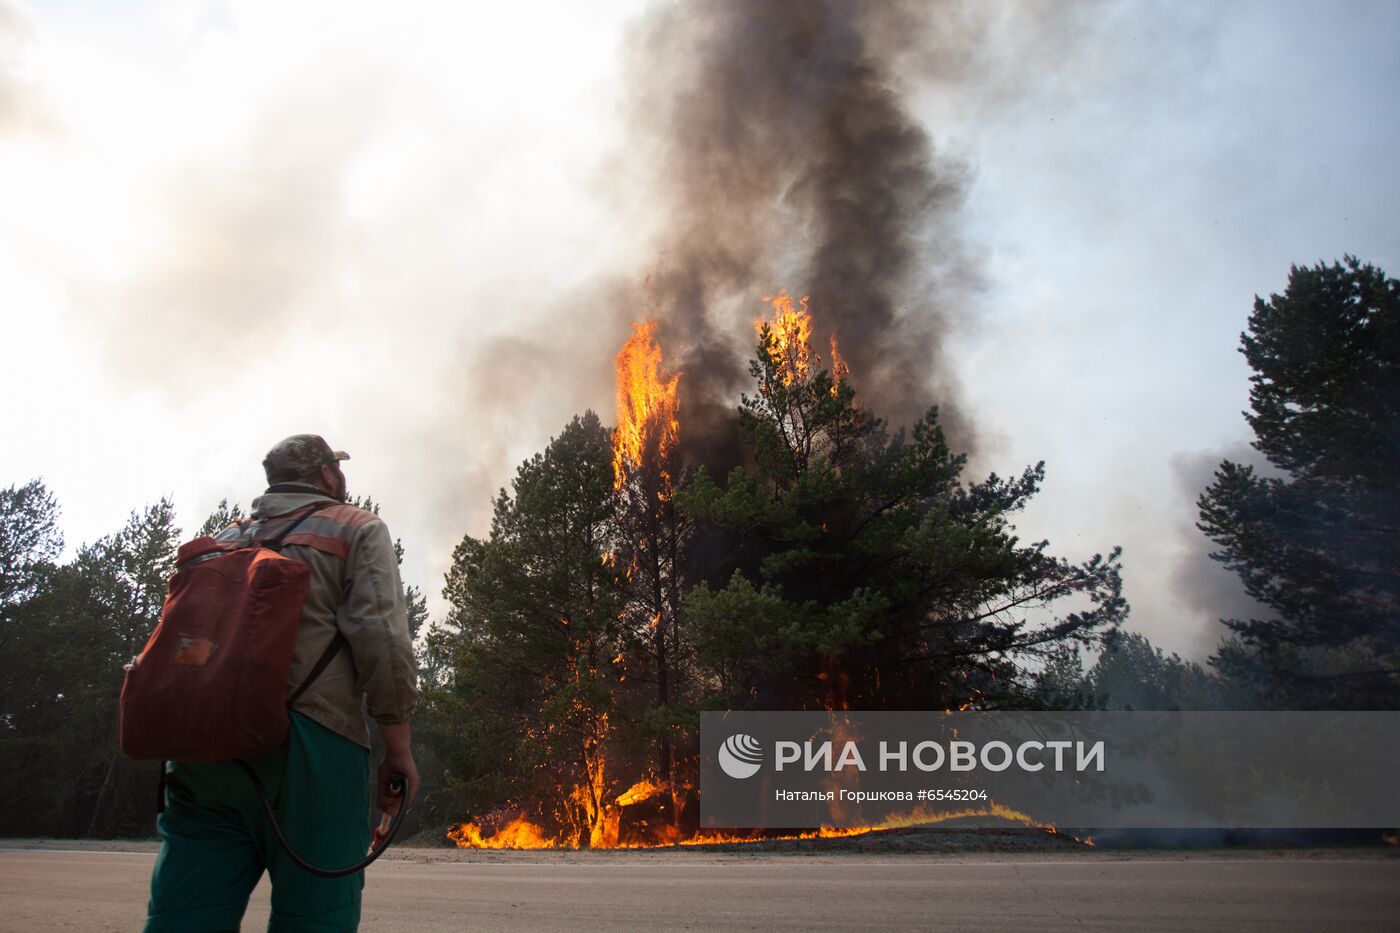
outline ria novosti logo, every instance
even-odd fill
[[[725,774],[734,779],[745,779],[751,777],[760,769],[763,759],[762,748],[758,740],[744,733],[739,733],[731,736],[723,743],[718,752],[718,761]]]

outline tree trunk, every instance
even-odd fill
[[[92,816],[84,836],[90,837],[94,835],[101,809],[101,804],[112,779],[119,752],[114,750],[108,762],[103,781],[93,805]]]

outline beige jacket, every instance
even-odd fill
[[[310,587],[302,614],[288,688],[288,696],[299,686],[340,631],[346,640],[333,660],[291,708],[368,749],[371,742],[364,709],[379,723],[394,724],[409,721],[418,697],[416,664],[409,635],[406,606],[392,540],[384,522],[370,512],[337,503],[316,513],[297,526],[285,541],[281,553],[305,562],[310,568]],[[269,492],[252,502],[252,521],[232,526],[216,536],[221,543],[271,537],[285,525],[276,518],[316,502],[336,501],[309,486],[305,492]]]

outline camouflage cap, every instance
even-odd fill
[[[315,475],[321,466],[350,459],[348,453],[333,450],[321,436],[310,434],[300,434],[287,437],[277,443],[268,453],[263,462],[268,483],[289,482],[306,479]]]

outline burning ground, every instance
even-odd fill
[[[964,855],[976,853],[1032,854],[1093,853],[1097,848],[1092,842],[1069,835],[1022,827],[960,829],[937,826],[912,826],[892,829],[870,829],[747,836],[715,834],[700,835],[682,844],[668,845],[629,845],[601,851],[631,851],[691,853],[698,857],[707,854],[787,854],[791,855],[932,854]],[[577,850],[549,846],[464,844],[460,838],[450,834],[443,841],[462,851],[548,851],[564,853]],[[437,838],[420,840],[417,844],[430,847],[440,842]]]

